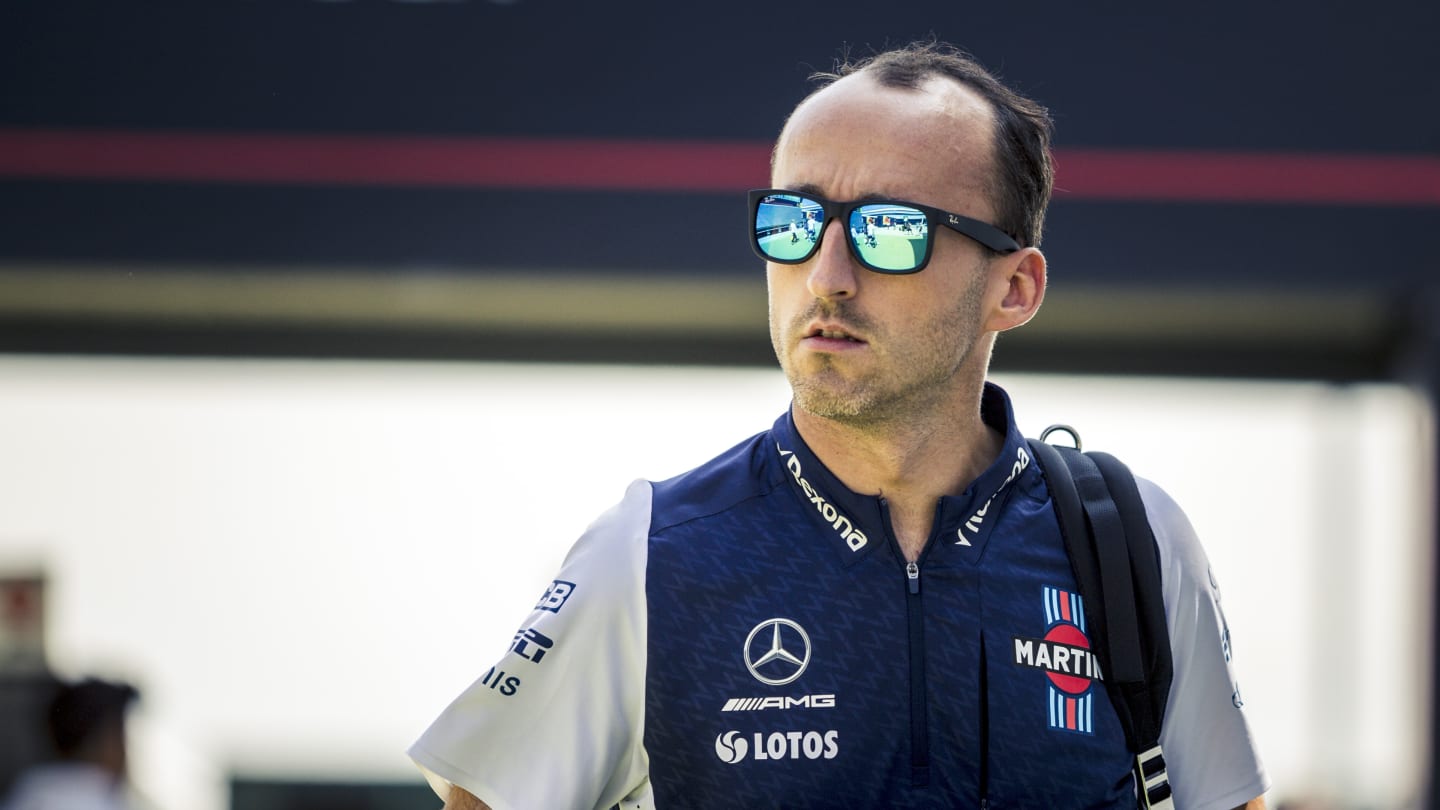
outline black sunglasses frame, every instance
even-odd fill
[[[930,235],[937,223],[966,236],[989,249],[1002,254],[1013,253],[1022,247],[1009,235],[986,222],[922,204],[903,200],[875,198],[844,202],[833,201],[808,193],[785,189],[753,189],[748,192],[750,242],[753,251],[765,261],[786,264],[800,264],[811,259],[819,248],[826,228],[831,220],[839,218],[847,230],[850,217],[856,209],[868,205],[892,205],[908,207],[922,212],[926,217],[927,232],[925,254],[914,269],[899,270],[876,267],[863,257],[854,239],[847,236],[846,241],[852,254],[861,265],[874,272],[891,275],[905,275],[919,272],[927,266],[933,250],[935,240]],[[804,257],[793,259],[780,259],[767,255],[760,246],[757,226],[760,201],[767,197],[780,195],[803,198],[819,204],[823,215],[815,241]]]

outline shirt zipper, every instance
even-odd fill
[[[908,591],[907,600],[907,616],[909,635],[910,659],[911,769],[913,787],[923,787],[929,784],[928,719],[928,707],[926,691],[926,661],[923,605],[920,588],[920,569],[918,561],[907,562],[906,571]]]
[[[989,707],[988,684],[988,668],[986,650],[986,641],[982,630],[980,638],[980,655],[979,690],[980,694],[979,713],[980,739],[979,743],[980,759],[978,779],[981,810],[989,810],[988,791],[989,767]]]
[[[926,690],[926,658],[924,632],[924,616],[921,592],[920,565],[929,549],[928,542],[917,561],[906,561],[905,569],[907,593],[906,603],[909,652],[910,723],[911,739],[911,783],[915,788],[929,785],[928,710]],[[880,501],[885,530],[894,548],[898,550],[899,545],[893,534],[886,500]]]

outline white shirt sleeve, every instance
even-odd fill
[[[1177,810],[1229,810],[1263,794],[1270,785],[1243,710],[1238,683],[1232,668],[1229,630],[1220,603],[1220,591],[1204,551],[1187,517],[1167,494],[1151,482],[1136,479],[1160,553],[1164,599],[1171,644],[1174,673],[1160,739]]]
[[[512,649],[447,707],[407,752],[443,799],[456,784],[498,810],[528,810],[532,808],[608,808],[620,802],[637,807],[636,797],[648,794],[648,760],[642,744],[646,650],[645,569],[651,506],[651,484],[639,480],[629,487],[622,501],[595,521],[573,546],[554,582],[516,635]]]

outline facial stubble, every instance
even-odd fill
[[[794,395],[795,406],[809,414],[854,427],[871,429],[908,422],[933,412],[949,399],[962,375],[971,373],[975,353],[982,349],[981,311],[986,279],[984,258],[971,271],[970,282],[951,308],[938,312],[924,324],[896,323],[879,324],[858,312],[852,302],[817,299],[791,321],[788,332],[781,334],[772,312],[772,340]],[[817,316],[835,321],[867,336],[879,362],[862,372],[848,367],[844,357],[817,353],[806,358],[803,369],[793,360],[799,336]]]

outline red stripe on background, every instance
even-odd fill
[[[1275,153],[1228,153],[1216,152],[1070,149],[1057,152],[1056,199],[1116,199],[1383,205],[1440,205],[1440,156],[1413,156]]]
[[[769,146],[748,142],[617,141],[545,139],[398,137],[0,130],[0,176],[36,178],[294,184],[671,191],[729,191],[767,185]]]
[[[246,134],[0,129],[0,178],[172,182],[709,192],[729,192],[767,185],[770,144],[753,142]],[[1075,149],[1056,150],[1056,199],[1440,206],[1440,157],[1424,156]]]

